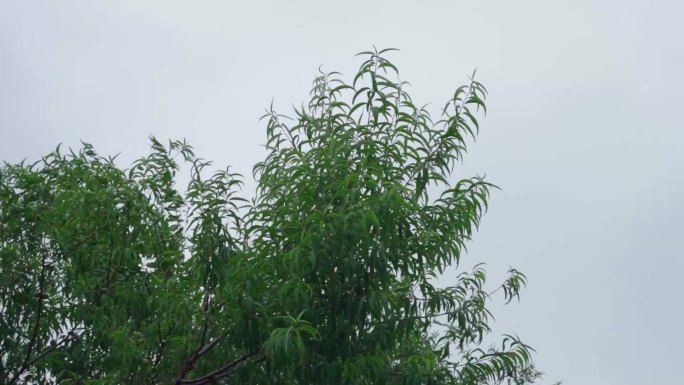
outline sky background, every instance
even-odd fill
[[[375,1],[18,1],[0,0],[0,159],[6,161],[35,160],[61,143],[77,147],[80,139],[93,144],[101,154],[120,154],[122,166],[147,152],[150,133],[161,139],[187,139],[201,156],[249,176],[252,165],[264,156],[265,126],[257,121],[273,98],[276,110],[286,113],[305,100],[318,67],[352,76],[360,62],[354,55],[373,46],[401,48],[389,56],[409,83],[414,101],[440,106],[478,68],[478,79],[489,88],[488,115],[457,176],[485,175],[503,190],[495,193],[480,231],[470,246],[468,260],[486,263],[493,286],[511,265],[527,274],[530,282],[519,303],[495,307],[496,333],[516,333],[537,350],[536,361],[547,383],[602,385],[681,384],[684,337],[682,234],[684,215],[684,135],[681,124],[684,107],[684,4],[676,1],[527,0]]]

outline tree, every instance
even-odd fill
[[[447,269],[457,267],[467,242],[478,225],[493,185],[478,177],[452,181],[451,174],[478,128],[477,111],[485,111],[485,87],[474,79],[456,90],[437,122],[411,99],[384,50],[360,53],[364,60],[351,83],[344,83],[338,73],[323,73],[314,80],[310,104],[295,109],[293,119],[267,110],[267,157],[253,169],[259,188],[251,201],[240,196],[241,176],[227,170],[207,175],[208,162],[196,156],[186,142],[172,141],[166,147],[152,137],[151,153],[124,170],[86,144],[78,151],[55,151],[32,164],[3,165],[0,174],[0,384],[259,384],[471,384],[502,381],[526,370],[530,363],[530,348],[514,336],[504,336],[497,349],[482,349],[483,338],[491,332],[490,294],[485,289],[486,275],[482,265],[461,274],[447,287],[438,286],[435,279]],[[510,302],[525,283],[524,275],[514,269],[498,290]],[[176,188],[178,171],[189,169],[189,183],[182,193]]]

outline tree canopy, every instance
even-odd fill
[[[228,170],[210,173],[210,163],[195,155],[192,147],[183,141],[163,143],[151,137],[151,153],[124,169],[86,143],[75,151],[58,148],[35,163],[5,164],[0,170],[0,384],[314,384],[475,384],[498,382],[529,372],[531,349],[516,337],[504,334],[493,348],[483,341],[491,332],[491,289],[511,301],[526,282],[523,274],[513,269],[501,285],[488,286],[483,265],[461,272],[454,281],[440,286],[437,279],[446,269],[456,269],[486,208],[493,185],[479,177],[456,180],[451,176],[464,155],[469,138],[477,135],[479,114],[485,111],[486,88],[475,79],[456,89],[437,120],[411,99],[396,67],[385,57],[390,50],[361,52],[362,61],[357,74],[347,83],[339,73],[322,73],[314,80],[309,103],[284,116],[270,108],[264,117],[267,133],[266,158],[255,166],[256,196],[248,197],[241,191],[242,177]],[[182,173],[187,172],[188,186],[178,188]]]

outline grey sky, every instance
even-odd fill
[[[526,273],[531,281],[520,303],[496,309],[496,332],[515,332],[538,351],[536,361],[548,380],[564,380],[566,384],[681,384],[684,337],[681,276],[684,269],[681,248],[684,213],[684,136],[681,123],[684,97],[684,30],[681,23],[684,7],[676,1],[523,0],[340,2],[313,1],[189,2],[151,1],[0,1],[0,159],[13,162],[47,153],[59,143],[76,146],[79,140],[93,143],[101,154],[117,154],[126,162],[146,153],[149,133],[161,138],[187,138],[201,156],[250,176],[251,166],[263,156],[264,126],[257,121],[273,97],[279,112],[305,100],[318,66],[351,75],[359,63],[353,54],[373,47],[399,47],[402,51],[390,56],[412,86],[414,100],[438,106],[477,67],[479,80],[490,89],[489,113],[459,175],[484,174],[504,190],[495,193],[489,212],[467,258],[486,261],[492,284],[512,265]]]

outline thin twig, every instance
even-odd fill
[[[31,359],[31,355],[35,346],[42,316],[42,312],[45,294],[44,290],[47,253],[43,253],[41,260],[41,272],[39,280],[39,289],[36,295],[38,298],[38,307],[35,322],[33,326],[33,330],[24,360],[19,370],[8,383],[11,384],[15,382],[28,368],[33,361]]]

